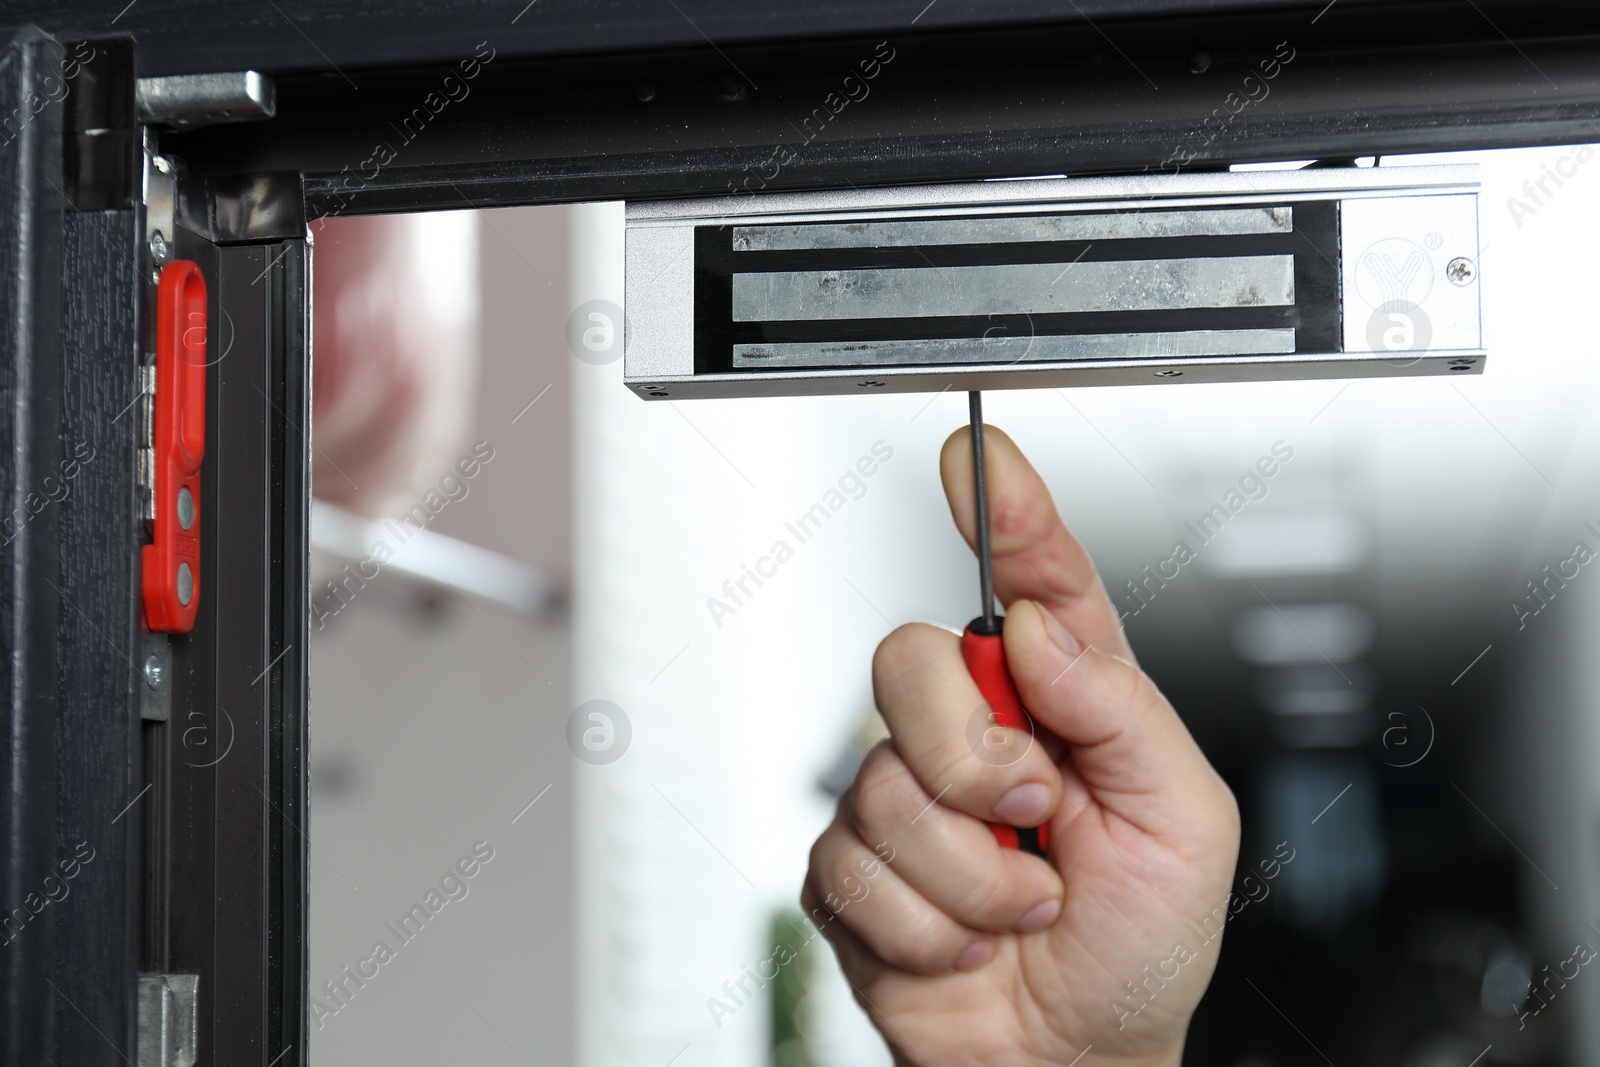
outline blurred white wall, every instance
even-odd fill
[[[570,637],[565,620],[537,622],[382,572],[312,635],[311,993],[335,1013],[313,1012],[311,1061],[348,1067],[402,1063],[567,1063],[572,1061],[572,809],[570,757],[559,741],[570,699]],[[570,550],[569,365],[563,326],[566,313],[567,209],[537,208],[460,214],[428,251],[439,271],[471,270],[475,259],[481,315],[481,377],[467,432],[437,452],[435,482],[478,442],[488,442],[494,457],[467,481],[466,497],[450,501],[427,527],[563,575]],[[433,889],[444,903],[408,943],[400,944],[400,919]],[[482,840],[494,854],[470,879],[440,880]],[[358,972],[381,940],[395,955],[360,986],[341,971]],[[323,985],[344,983],[342,1007]]]

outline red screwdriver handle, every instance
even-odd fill
[[[1033,724],[1009,670],[1000,633],[988,634],[975,631],[974,626],[982,624],[976,619],[962,634],[961,649],[966,667],[988,706],[990,722],[995,726],[1021,731],[1029,736],[1028,744],[1032,744]],[[1037,827],[1020,829],[999,823],[988,823],[989,829],[1002,847],[1020,849],[1042,857],[1047,856],[1049,826],[1048,822]]]

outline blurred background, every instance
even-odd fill
[[[315,226],[316,324],[311,968],[316,1062],[846,1067],[890,1062],[820,939],[803,948],[795,902],[809,847],[877,731],[867,672],[873,646],[901,620],[964,624],[976,609],[975,564],[950,523],[935,469],[941,441],[967,417],[961,394],[642,404],[621,387],[622,205],[591,205],[326,221]],[[1588,147],[1381,160],[1382,166],[1479,162],[1487,371],[1481,376],[988,393],[985,414],[1027,450],[1100,567],[1137,652],[1239,797],[1246,825],[1240,872],[1293,850],[1276,877],[1249,890],[1190,1036],[1185,1063],[1221,1067],[1364,1063],[1416,1067],[1600,1062],[1600,868],[1600,666],[1600,469],[1594,269],[1584,249],[1600,247],[1600,166]],[[820,531],[799,545],[785,529],[868,454],[882,460]],[[1168,559],[1190,524],[1233,490],[1249,502],[1173,576]],[[771,982],[737,984],[783,944],[800,955]],[[783,538],[795,551],[759,584],[733,585]],[[1273,476],[1244,481],[1268,455]]]

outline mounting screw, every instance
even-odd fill
[[[872,380],[858,382],[858,387],[869,388],[875,388],[882,387],[886,384],[882,381]]]
[[[1450,261],[1446,268],[1446,274],[1450,281],[1459,286],[1463,286],[1472,282],[1476,274],[1475,264],[1469,258],[1459,257]]]
[[[170,162],[164,157],[157,155],[152,158],[152,164],[157,171],[164,174],[171,173],[172,169]]]
[[[1192,74],[1203,74],[1212,66],[1212,58],[1208,51],[1202,49],[1193,51],[1188,61],[1188,67]]]
[[[157,264],[164,264],[170,259],[171,249],[164,235],[160,230],[156,230],[151,236],[149,244],[151,255]]]
[[[187,562],[179,562],[176,578],[176,592],[180,604],[186,606],[190,603],[193,593],[193,575]]]
[[[1182,376],[1183,372],[1180,370],[1168,369],[1155,372],[1155,376],[1169,378]]]
[[[155,654],[151,654],[144,663],[142,672],[150,688],[155,689],[159,688],[163,675],[163,668],[160,660]]]
[[[181,487],[177,496],[176,507],[177,518],[182,529],[188,530],[192,527],[195,516],[195,510],[192,495],[187,487]]]

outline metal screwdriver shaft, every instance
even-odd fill
[[[982,624],[985,633],[993,634],[998,632],[995,613],[983,436],[982,396],[980,391],[970,391],[969,404],[974,471],[976,536],[982,606]]]
[[[1003,646],[1003,619],[996,616],[991,551],[981,392],[972,390],[969,395],[975,498],[975,534],[983,612],[969,623],[961,638],[962,659],[984,699],[988,721],[1002,730],[983,732],[986,739],[997,734],[1006,737],[1032,736],[1033,725],[1010,673]],[[1001,847],[1022,850],[1041,857],[1048,856],[1049,824],[1021,828],[1001,823],[989,823],[989,829]],[[991,760],[1006,766],[1022,757],[1007,748],[994,750]]]

